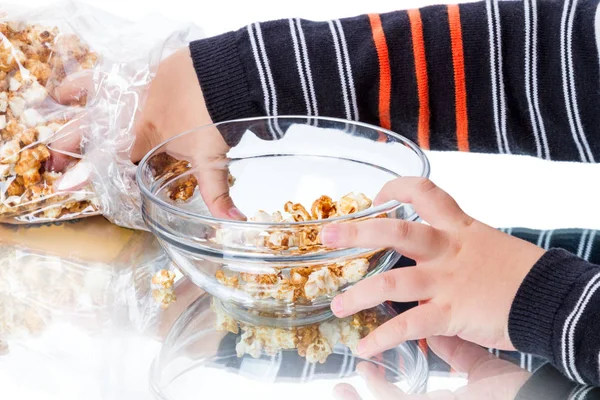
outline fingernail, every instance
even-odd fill
[[[237,220],[245,220],[248,218],[236,207],[232,207],[228,210],[228,214],[232,219]]]
[[[324,245],[332,246],[336,246],[335,245],[339,238],[339,227],[337,226],[332,225],[332,226],[324,226],[321,232],[321,240]]]
[[[331,308],[333,312],[336,316],[341,316],[343,313],[343,301],[341,296],[336,296],[333,300],[331,304]]]

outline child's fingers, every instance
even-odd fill
[[[420,223],[386,218],[368,220],[355,223],[334,224],[326,226],[322,229],[321,238],[326,246],[338,248],[350,248],[350,247],[371,249],[388,248],[394,248],[400,253],[415,260],[420,261],[435,258],[448,242],[442,232],[430,226]]]
[[[203,199],[212,215],[218,218],[233,220],[245,220],[246,218],[242,213],[235,205],[229,193],[229,174],[227,168],[216,167],[214,168],[203,169],[196,173],[199,183],[199,189]]]
[[[455,228],[457,223],[462,224],[469,224],[473,220],[463,212],[453,198],[427,178],[407,177],[401,177],[387,183],[382,190],[377,196],[374,202],[376,204],[381,204],[391,200],[396,200],[405,203],[412,204],[419,216],[434,226],[442,228]]]
[[[448,316],[444,314],[439,306],[433,303],[429,302],[411,309],[386,322],[359,342],[358,349],[359,356],[367,358],[392,348],[404,342],[444,334],[447,328],[447,324]]]
[[[335,297],[332,302],[332,310],[336,316],[342,318],[356,313],[362,310],[374,307],[386,301],[407,302],[431,299],[433,292],[433,278],[429,273],[427,269],[418,267],[405,267],[386,272],[366,279],[359,282],[343,293]]]

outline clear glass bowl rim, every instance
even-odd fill
[[[400,141],[412,150],[419,158],[422,164],[421,175],[418,177],[429,178],[430,172],[430,163],[422,149],[409,139],[390,130],[366,123],[330,117],[312,117],[292,115],[244,118],[224,121],[197,127],[178,134],[154,147],[151,151],[146,154],[140,162],[136,172],[136,181],[143,197],[154,203],[158,206],[182,217],[193,219],[206,223],[216,223],[231,226],[265,228],[269,227],[290,228],[300,225],[304,226],[311,225],[323,224],[324,220],[276,223],[269,222],[235,221],[198,214],[179,208],[160,199],[152,193],[148,187],[143,183],[142,172],[151,157],[155,155],[161,148],[186,135],[199,131],[217,127],[223,125],[245,122],[276,120],[280,119],[306,121],[308,117],[312,120],[335,122],[362,127],[382,132]],[[370,208],[361,212],[327,219],[325,223],[332,223],[359,219],[393,211],[403,204],[398,201],[392,200],[378,206]],[[411,220],[415,219],[415,211],[405,219]]]

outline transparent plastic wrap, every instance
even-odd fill
[[[143,228],[139,207],[139,197],[134,180],[135,166],[128,159],[135,138],[134,121],[142,106],[145,93],[160,61],[202,34],[194,25],[176,23],[157,16],[146,17],[136,22],[126,21],[90,6],[72,2],[67,2],[41,8],[25,9],[20,7],[0,6],[0,223],[24,223],[66,220],[103,213],[120,225],[138,228]]]
[[[158,335],[165,311],[162,303],[156,300],[152,294],[157,290],[152,278],[169,272],[173,279],[180,277],[152,235],[148,233],[119,228],[99,216],[56,225],[52,224],[32,227],[3,225],[0,229],[0,342],[6,347],[12,342],[25,342],[42,335],[54,327],[68,326],[87,333],[96,333],[117,328],[154,336]]]

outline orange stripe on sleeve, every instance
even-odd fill
[[[424,149],[429,149],[430,127],[429,89],[428,84],[428,76],[424,41],[423,28],[420,11],[417,9],[408,11],[411,28],[414,58],[419,102],[418,140],[418,145]]]
[[[469,150],[468,116],[467,111],[466,86],[465,77],[464,54],[462,34],[459,5],[448,5],[448,14],[450,31],[455,84],[456,124],[456,131],[458,150],[468,152]]]
[[[368,16],[370,21],[373,38],[378,56],[379,66],[379,119],[380,126],[386,129],[391,129],[390,105],[391,95],[391,73],[388,48],[380,16],[377,14],[369,14]],[[381,133],[380,138],[386,139]]]

